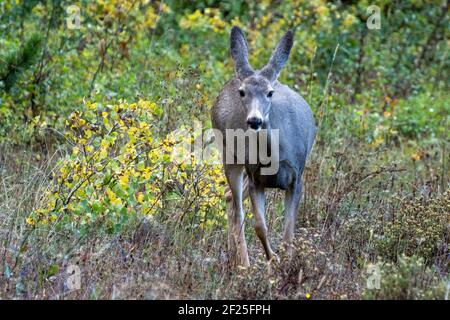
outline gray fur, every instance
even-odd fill
[[[262,117],[263,121],[261,128],[269,130],[279,129],[279,170],[275,175],[267,176],[260,174],[261,165],[255,164],[228,164],[224,163],[224,167],[229,186],[227,193],[227,208],[229,223],[229,246],[239,265],[248,266],[249,262],[245,238],[243,233],[244,215],[242,202],[247,194],[250,196],[255,217],[255,230],[263,245],[268,259],[276,256],[270,247],[267,235],[267,228],[264,216],[264,188],[278,188],[286,190],[284,240],[289,245],[293,238],[295,220],[301,196],[302,183],[301,178],[307,158],[313,145],[316,129],[315,123],[311,109],[301,95],[276,80],[289,55],[293,42],[293,35],[291,31],[287,32],[276,47],[268,64],[259,71],[254,71],[248,64],[247,46],[242,31],[237,27],[233,27],[231,37],[231,52],[236,66],[237,76],[227,83],[221,91],[212,111],[212,123],[214,128],[222,132],[224,149],[226,144],[226,129],[240,129],[247,130],[249,126],[249,113]],[[268,91],[273,91],[273,95],[268,98]],[[241,89],[246,94],[242,97],[240,93]]]
[[[238,76],[242,79],[244,79],[254,73],[253,69],[250,66],[248,60],[248,47],[244,35],[242,31],[239,27],[233,26],[230,37],[230,52],[235,64],[236,71]]]
[[[276,80],[281,70],[287,61],[293,44],[293,40],[294,34],[290,29],[282,38],[276,47],[270,59],[268,64],[261,70],[261,74],[267,78],[272,82]]]

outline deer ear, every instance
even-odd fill
[[[254,72],[249,64],[248,59],[248,47],[242,30],[238,26],[233,26],[230,37],[230,49],[231,55],[233,59],[238,77],[242,80],[252,75]]]
[[[293,40],[294,36],[292,30],[288,30],[281,39],[277,45],[267,65],[261,70],[260,74],[268,79],[272,82],[276,80],[281,70],[287,61],[293,44]]]

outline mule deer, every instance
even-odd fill
[[[236,263],[245,267],[250,266],[244,232],[244,221],[243,200],[249,195],[255,219],[255,231],[263,246],[268,260],[276,256],[268,241],[268,231],[265,219],[265,188],[277,188],[285,190],[285,215],[283,240],[287,245],[292,242],[294,235],[294,226],[301,196],[302,183],[301,178],[307,157],[314,142],[316,127],[311,109],[302,97],[287,86],[276,80],[287,60],[293,45],[293,31],[287,31],[277,45],[267,65],[260,70],[253,70],[248,61],[248,46],[242,31],[239,27],[233,26],[230,38],[230,52],[235,65],[236,76],[224,86],[212,110],[212,123],[215,131],[221,133],[220,138],[216,134],[216,140],[223,151],[230,144],[234,144],[226,134],[227,130],[244,130],[256,133],[259,149],[263,143],[269,145],[274,144],[272,132],[277,129],[279,139],[276,158],[271,153],[271,162],[276,162],[277,172],[268,174],[261,172],[268,165],[263,165],[259,157],[255,163],[250,163],[248,151],[243,162],[235,161],[224,161],[224,169],[228,184],[226,194],[228,221],[228,243],[229,249]],[[265,140],[261,133],[265,131]],[[233,160],[238,160],[235,154]]]

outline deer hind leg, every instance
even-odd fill
[[[271,260],[275,255],[270,246],[268,239],[268,230],[266,225],[265,216],[265,199],[264,188],[256,185],[250,181],[248,185],[249,195],[251,200],[253,212],[255,217],[255,231],[262,244],[264,248],[267,260]]]
[[[292,187],[287,189],[285,193],[285,214],[283,242],[284,242],[288,256],[292,256],[292,249],[291,245],[294,237],[294,228],[299,206],[301,195],[302,185],[301,178],[297,178],[299,179],[294,183]]]
[[[238,265],[246,267],[249,267],[249,261],[247,247],[244,230],[244,220],[243,201],[248,195],[248,179],[244,174],[242,167],[234,166],[228,166],[226,169],[226,174],[228,182],[228,186],[225,191],[227,217],[228,219],[228,246],[231,260]]]

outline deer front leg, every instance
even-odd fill
[[[249,184],[249,195],[251,200],[253,212],[255,217],[255,231],[262,244],[264,248],[267,260],[271,260],[275,255],[270,246],[268,239],[268,230],[266,225],[265,216],[265,199],[264,188],[260,186],[256,185],[250,181]]]
[[[292,253],[292,249],[291,245],[294,237],[294,228],[300,201],[301,197],[301,188],[302,190],[301,177],[293,185],[292,187],[287,189],[285,193],[285,213],[284,232],[283,241],[286,247],[286,251],[289,257]]]
[[[231,192],[232,200],[227,202],[228,228],[228,236],[229,248],[232,257],[238,265],[245,267],[249,267],[249,261],[244,229],[243,193],[244,189],[244,175],[243,166],[239,165],[225,165],[225,173]]]

